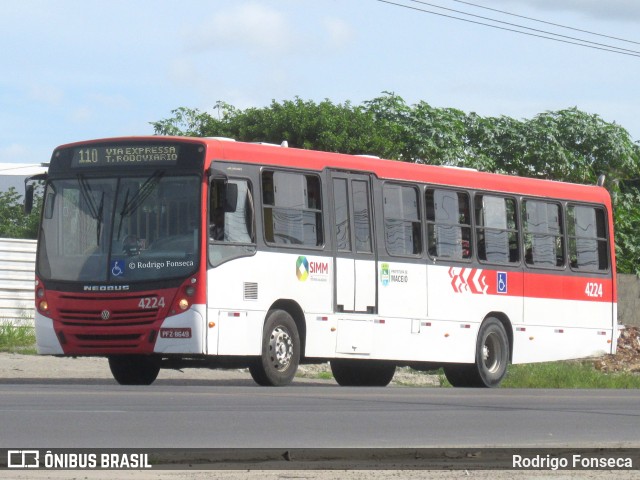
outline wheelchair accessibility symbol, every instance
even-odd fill
[[[124,274],[125,272],[125,264],[124,260],[113,260],[111,266],[111,273],[114,277],[118,277]]]
[[[497,292],[501,294],[505,294],[508,292],[507,277],[507,273],[505,272],[497,272]]]

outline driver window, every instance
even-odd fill
[[[209,212],[209,233],[210,241],[235,244],[254,244],[255,238],[253,197],[251,187],[248,181],[239,179],[230,179],[226,181],[215,179],[211,185]]]

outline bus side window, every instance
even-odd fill
[[[529,200],[524,200],[522,206],[523,228],[525,251],[525,262],[531,266],[554,267],[563,267],[565,260],[563,241],[563,231],[560,212],[562,207],[557,203]]]
[[[476,195],[475,200],[477,250],[479,260],[497,264],[519,263],[518,232],[516,214],[516,199],[489,195]]]
[[[441,189],[428,189],[425,195],[426,203],[429,256],[436,258],[447,258],[455,260],[467,259],[471,258],[471,228],[469,198],[467,193]]]
[[[336,227],[336,242],[338,251],[343,252],[351,252],[352,248],[351,239],[348,193],[348,188],[347,179],[341,178],[334,178],[333,183]]]
[[[264,227],[265,239],[267,243],[282,245],[302,245],[310,247],[321,247],[324,243],[324,238],[322,218],[322,205],[321,184],[319,176],[294,172],[272,171],[263,171],[262,176],[262,184]]]
[[[422,251],[422,242],[421,227],[418,197],[418,190],[414,187],[389,183],[384,186],[383,190],[385,239],[388,253],[392,255],[409,256],[419,255]]]
[[[606,222],[606,216],[603,209],[589,206],[569,205],[567,209],[567,217],[569,252],[570,264],[573,269],[587,271],[605,271],[609,269],[608,244]]]
[[[360,180],[352,180],[352,194],[354,214],[355,246],[356,253],[372,253],[371,231],[370,218],[369,194],[368,183]]]

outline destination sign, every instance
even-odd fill
[[[115,145],[111,146],[81,147],[73,149],[71,167],[94,167],[144,165],[175,165],[179,157],[180,145],[138,144],[139,145],[119,146]]]

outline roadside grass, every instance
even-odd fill
[[[596,369],[592,360],[584,360],[582,361],[563,361],[543,363],[510,365],[507,373],[500,386],[504,388],[575,389],[635,389],[640,388],[640,375],[628,372],[605,373]],[[432,373],[438,375],[441,387],[451,387],[444,374],[443,369]]]
[[[640,375],[628,372],[606,373],[597,370],[591,360],[583,361],[564,361],[534,364],[510,365],[508,372],[500,387],[506,388],[574,389],[640,389]],[[407,368],[398,368],[393,384],[409,387],[435,387],[452,388],[442,369],[425,372],[418,371]],[[303,377],[329,380],[333,378],[328,366],[303,371],[298,376]],[[432,382],[425,382],[424,376],[435,377]]]
[[[35,354],[36,352],[35,342],[36,342],[34,329],[30,326],[16,326],[9,322],[0,323],[0,351],[3,352],[19,353],[24,354]]]
[[[333,379],[333,376],[331,372],[329,371],[325,371],[323,372],[318,372],[316,378],[320,379],[329,380]]]
[[[576,361],[554,362],[534,364],[510,365],[507,375],[501,385],[506,388],[554,388],[577,389],[635,389],[640,388],[640,375],[628,372],[605,373],[596,369],[593,361],[587,360],[583,361]]]

